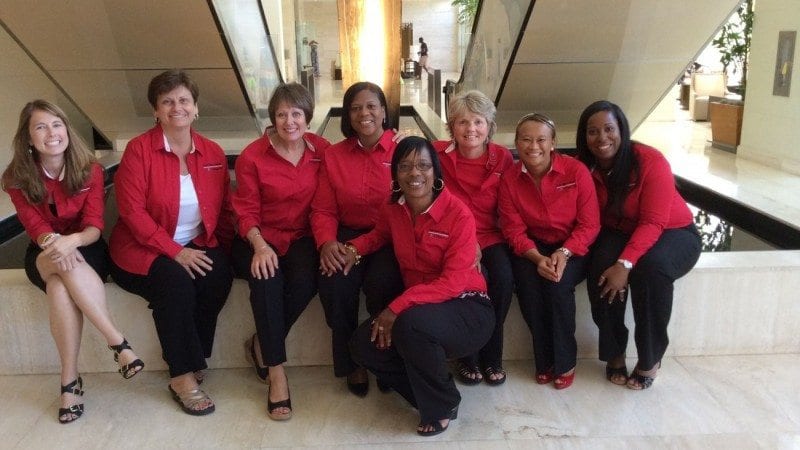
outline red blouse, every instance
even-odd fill
[[[237,187],[232,197],[233,206],[238,218],[238,232],[243,238],[252,227],[259,228],[263,238],[274,247],[278,255],[284,255],[293,241],[310,234],[310,221],[311,203],[317,188],[319,170],[322,164],[323,152],[330,144],[327,140],[312,133],[306,133],[303,138],[306,143],[305,151],[296,166],[291,163],[278,154],[266,134],[248,145],[237,158],[235,168]]]
[[[477,231],[477,238],[481,249],[504,241],[498,222],[498,192],[502,174],[513,165],[513,157],[507,148],[490,142],[487,149],[487,161],[484,170],[477,173],[472,170],[464,170],[458,166],[459,158],[454,141],[437,141],[433,143],[438,153],[442,167],[445,183],[452,193],[465,203],[475,216]]]
[[[660,237],[664,229],[681,228],[693,223],[693,216],[685,201],[677,191],[674,178],[669,164],[664,156],[657,150],[644,144],[634,142],[632,148],[639,165],[639,173],[637,178],[631,177],[631,191],[624,200],[621,217],[614,211],[610,211],[605,208],[608,201],[608,193],[602,171],[593,168],[592,173],[602,214],[602,225],[630,235],[630,239],[619,258],[628,260],[635,264],[655,243]]]
[[[38,204],[31,204],[20,189],[13,186],[8,187],[7,191],[16,209],[18,219],[31,239],[35,242],[39,236],[45,233],[56,232],[62,234],[70,234],[83,231],[87,226],[93,226],[102,231],[104,227],[104,168],[99,164],[94,162],[85,185],[79,192],[72,196],[67,193],[65,183],[45,176],[40,168],[40,175],[44,181],[47,198],[53,199],[57,215],[53,215],[47,199]]]
[[[486,292],[485,280],[475,265],[477,239],[475,235],[475,220],[468,208],[445,188],[429,208],[413,220],[411,211],[402,199],[398,203],[386,204],[381,209],[379,220],[372,231],[351,241],[361,254],[369,254],[391,242],[397,257],[406,290],[388,305],[396,315],[414,305],[447,301],[466,291]]]
[[[536,248],[534,239],[550,244],[560,244],[577,255],[585,255],[599,233],[600,221],[597,199],[591,176],[584,164],[573,158],[552,151],[552,169],[544,175],[538,188],[521,161],[504,174],[500,190],[499,207],[503,232],[515,253],[521,255],[532,248]]]
[[[393,130],[386,130],[374,148],[368,151],[360,145],[357,137],[351,137],[332,146],[325,151],[323,164],[319,176],[319,184],[312,204],[311,227],[317,246],[336,239],[339,225],[359,230],[371,230],[377,222],[380,209],[389,199],[391,192],[391,161],[396,145],[392,140],[395,135]]]
[[[126,271],[146,276],[153,261],[161,254],[172,259],[184,248],[173,239],[178,220],[180,195],[180,161],[176,154],[165,150],[163,130],[157,125],[128,143],[114,179],[119,215],[119,219],[112,232],[109,243],[110,253],[114,263]],[[191,134],[194,150],[186,155],[186,164],[197,194],[203,232],[191,241],[200,247],[218,247],[221,243],[217,236],[227,233],[231,217],[229,198],[230,182],[226,157],[220,146],[192,130]]]

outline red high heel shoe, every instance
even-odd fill
[[[560,375],[555,379],[554,384],[555,388],[560,390],[565,389],[569,387],[573,384],[575,373],[574,369],[569,375],[565,374]]]
[[[554,380],[554,373],[552,367],[547,370],[543,372],[538,372],[535,377],[538,384],[547,384]]]

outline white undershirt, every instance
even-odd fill
[[[198,199],[190,173],[186,175],[180,175],[180,196],[178,220],[174,236],[174,240],[184,247],[187,244],[193,239],[201,233],[201,219]]]

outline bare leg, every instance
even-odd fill
[[[78,359],[83,321],[83,317],[80,311],[71,300],[66,289],[58,276],[54,275],[46,279],[49,310],[50,329],[58,351],[61,363],[60,385],[65,386],[78,378]],[[61,407],[66,408],[81,403],[80,398],[72,393],[62,393],[61,398]],[[73,414],[67,414],[60,417],[64,420],[73,420],[78,418]]]
[[[121,344],[124,338],[112,321],[107,307],[105,289],[102,281],[94,270],[85,262],[80,263],[70,271],[63,271],[47,257],[42,252],[37,259],[36,263],[43,280],[47,282],[49,291],[50,280],[54,277],[58,278],[65,291],[66,298],[81,312],[86,315],[87,319],[96,327],[104,337],[108,345],[116,345]],[[125,350],[120,353],[119,362],[121,366],[132,362],[138,357],[130,350]]]

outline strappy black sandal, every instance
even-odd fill
[[[459,361],[457,374],[458,378],[463,384],[468,385],[477,385],[483,381],[483,376],[480,370],[477,366],[469,365]]]
[[[654,377],[642,375],[634,371],[628,378],[626,385],[629,389],[636,390],[643,390],[651,387],[655,379]],[[631,380],[635,381],[639,385],[633,385],[628,382]]]
[[[73,405],[67,408],[58,408],[58,421],[62,424],[70,423],[81,417],[84,411],[84,403]],[[83,384],[82,379],[79,375],[77,379],[66,385],[61,385],[61,394],[68,393],[82,397],[84,392],[82,389]],[[71,418],[73,414],[75,418]]]
[[[507,376],[505,370],[500,367],[495,367],[489,366],[484,369],[484,381],[488,384],[492,386],[496,386],[501,385],[506,381]],[[500,378],[493,379],[492,376],[495,375],[500,375]]]
[[[420,423],[418,426],[417,433],[421,436],[432,436],[440,434],[447,430],[450,424],[453,420],[457,419],[458,411],[458,405],[452,409],[448,418],[449,420],[448,424],[443,426],[439,420],[435,420],[431,422],[427,423]],[[426,431],[419,429],[428,427],[429,425],[431,428],[430,430]]]
[[[142,370],[144,366],[143,360],[137,358],[137,359],[119,368],[118,372],[126,379],[130,379]],[[124,337],[122,343],[117,345],[109,345],[108,348],[114,352],[114,361],[119,362],[120,353],[125,350],[132,350],[129,344]]]

